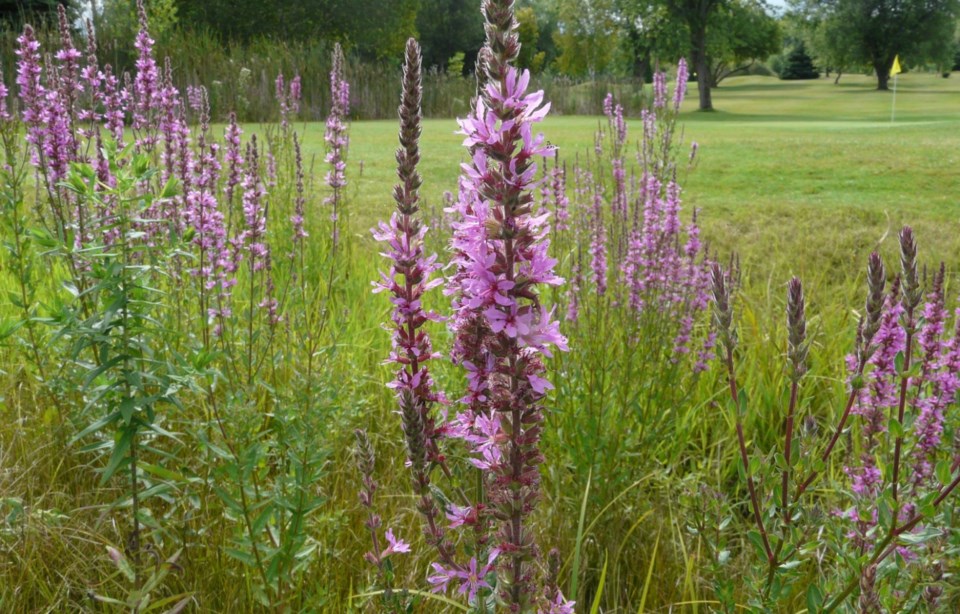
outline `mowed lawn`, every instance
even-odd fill
[[[928,261],[943,259],[955,267],[960,261],[960,74],[956,73],[950,78],[918,73],[900,75],[896,97],[896,122],[890,122],[893,93],[876,91],[874,78],[846,74],[836,86],[832,78],[788,83],[771,77],[727,78],[714,93],[715,113],[696,112],[696,86],[692,84],[681,117],[685,143],[696,141],[700,146],[696,168],[680,175],[686,208],[701,207],[705,235],[721,255],[736,249],[743,258],[747,275],[765,283],[784,281],[789,274],[801,274],[815,286],[826,280],[826,288],[855,277],[866,254],[878,245],[886,252],[902,223],[914,224]],[[389,215],[394,177],[395,121],[360,121],[351,125],[352,203],[354,231],[363,234],[379,218]],[[438,206],[443,192],[454,189],[464,151],[454,118],[426,120],[422,142],[424,194],[428,202]],[[590,149],[599,118],[550,116],[541,129],[569,163]],[[323,124],[309,124],[306,129],[306,150],[322,169]],[[357,164],[362,161],[362,175],[357,177]],[[637,121],[629,122],[637,137]]]

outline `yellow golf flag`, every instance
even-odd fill
[[[902,72],[901,67],[899,61],[899,57],[900,56],[896,55],[890,72],[890,76],[892,77]]]

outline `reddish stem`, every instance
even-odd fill
[[[739,448],[751,501],[754,518],[762,538],[764,547],[770,566],[773,567],[776,563],[776,558],[771,547],[765,526],[764,527],[755,485],[749,469],[749,457],[746,447],[742,421],[739,405],[739,394],[734,371],[732,350],[728,347],[726,359],[730,392],[737,412],[736,427]]]

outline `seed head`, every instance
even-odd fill
[[[872,252],[868,260],[867,278],[868,282],[868,292],[865,307],[865,313],[858,331],[858,347],[860,351],[860,363],[864,364],[869,359],[873,352],[872,340],[879,329],[884,302],[884,292],[886,271],[882,259],[877,252]]]
[[[737,344],[736,331],[733,326],[733,313],[731,301],[730,278],[719,263],[714,263],[712,269],[712,285],[714,301],[714,318],[719,337],[728,352],[732,353]]]
[[[882,611],[880,601],[875,588],[877,570],[875,565],[870,565],[863,571],[860,582],[861,595],[859,601],[859,611],[864,614],[878,614]]]
[[[399,136],[400,146],[396,151],[397,173],[400,183],[394,187],[394,197],[400,214],[410,216],[417,212],[419,199],[418,190],[422,183],[421,177],[416,168],[420,160],[419,143],[421,132],[421,103],[422,97],[421,74],[421,57],[420,48],[415,39],[411,38],[407,42],[403,71],[401,104],[398,109],[400,124]],[[415,219],[410,223],[419,224]],[[415,227],[411,234],[416,234]]]
[[[902,305],[910,318],[922,299],[922,292],[919,279],[917,263],[917,246],[913,234],[912,227],[904,226],[899,235],[901,254],[902,280],[903,288]]]
[[[795,277],[788,283],[787,314],[788,338],[788,357],[793,371],[792,376],[795,381],[800,379],[807,371],[807,361],[809,346],[806,342],[805,304],[802,283],[799,278]]]
[[[482,7],[485,18],[485,28],[487,44],[490,53],[486,63],[487,73],[490,80],[502,82],[506,77],[510,65],[514,63],[519,53],[520,45],[517,30],[517,23],[514,16],[514,0],[484,0]]]

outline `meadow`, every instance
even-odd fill
[[[177,198],[161,179],[167,159],[102,149],[106,167],[65,169],[60,183],[6,176],[3,334],[0,431],[0,611],[379,611],[403,603],[420,612],[487,611],[488,603],[458,604],[456,589],[436,596],[424,582],[434,560],[405,462],[409,454],[391,381],[390,303],[370,286],[388,266],[369,230],[391,215],[398,122],[385,120],[327,124],[209,124],[201,103],[191,109],[191,128],[221,144],[224,129],[260,137],[263,165],[250,164],[258,150],[248,148],[236,194],[224,199],[226,231],[243,229],[232,314],[222,308],[221,261],[205,273],[202,216],[183,227],[170,220],[170,246],[144,222],[152,203]],[[555,389],[544,396],[540,499],[531,523],[543,550],[558,548],[557,586],[585,612],[856,609],[833,584],[823,552],[786,562],[761,599],[751,591],[767,574],[754,552],[747,489],[738,475],[764,473],[751,462],[739,466],[735,426],[742,420],[751,448],[773,468],[792,376],[784,365],[796,355],[785,310],[788,280],[797,275],[805,284],[808,370],[803,381],[804,453],[838,420],[847,388],[844,357],[854,351],[858,319],[863,313],[868,255],[876,249],[897,270],[900,227],[910,223],[919,243],[924,281],[944,262],[947,303],[952,305],[960,263],[956,213],[960,198],[960,80],[912,72],[899,77],[895,123],[890,121],[891,93],[875,91],[868,76],[789,83],[761,77],[728,78],[714,94],[716,113],[695,113],[695,91],[664,123],[674,139],[670,155],[682,202],[683,234],[671,235],[678,254],[694,208],[706,247],[696,262],[727,262],[737,253],[738,375],[754,406],[738,420],[723,396],[727,382],[721,360],[703,372],[671,357],[678,325],[655,317],[635,319],[586,280],[589,237],[609,214],[573,188],[575,161],[596,172],[595,194],[618,189],[601,175],[614,159],[631,159],[644,128],[639,109],[624,108],[629,139],[616,141],[616,116],[549,116],[538,126],[567,163],[572,231],[557,232],[552,248],[560,274],[581,284],[581,320],[559,322],[571,350],[542,358]],[[424,217],[436,226],[426,245],[445,254],[450,226],[441,213],[468,157],[453,119],[426,119],[419,143]],[[46,204],[62,198],[95,212],[116,202],[144,208],[118,217],[122,241],[76,247],[71,234],[41,230]],[[860,447],[848,429],[842,456],[812,470],[825,475],[809,512],[816,521],[848,491],[845,469]],[[922,607],[951,609],[960,597],[950,515],[945,532],[936,536],[942,593]],[[411,545],[411,553],[367,556],[373,513]],[[332,186],[326,162],[332,143],[348,132],[346,186]],[[692,309],[689,351],[718,332],[707,308]],[[461,369],[445,362],[431,368],[439,389],[463,389]],[[881,577],[919,591],[928,586],[920,564]],[[449,352],[456,335],[437,322],[425,325],[439,353]],[[355,429],[363,429],[377,460],[357,463]],[[563,288],[546,288],[543,301],[566,311],[571,300]],[[5,126],[5,154],[13,161],[23,128]],[[467,463],[453,471],[455,489],[474,487]],[[191,190],[204,195],[203,140]],[[375,479],[376,504],[370,512],[357,496]],[[450,303],[436,291],[423,302],[449,316]],[[605,157],[592,158],[597,129],[605,131]],[[262,181],[274,212],[268,221],[257,191]],[[302,210],[309,236],[297,238],[295,218]],[[264,235],[270,238],[273,260],[257,251]],[[870,568],[837,555],[861,577]],[[615,222],[606,228],[612,241],[626,236]],[[698,143],[693,165],[686,162],[692,141]]]

